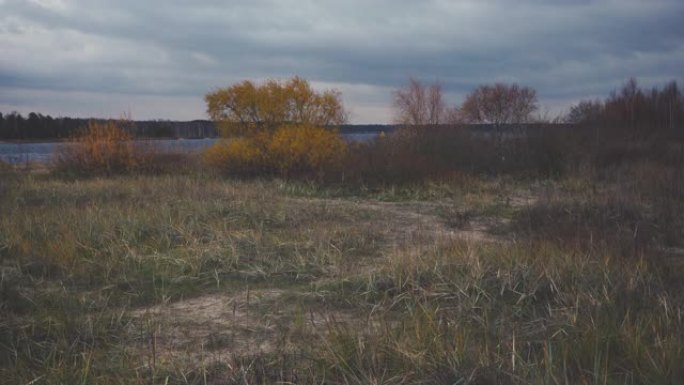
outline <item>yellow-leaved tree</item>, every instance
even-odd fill
[[[209,164],[231,174],[254,174],[277,171],[284,175],[322,173],[324,169],[339,162],[346,150],[346,143],[337,133],[335,128],[347,120],[340,93],[335,90],[316,92],[304,78],[294,77],[285,81],[270,80],[260,84],[247,80],[225,88],[218,89],[206,95],[207,111],[225,140],[210,148],[204,156]]]
[[[345,122],[346,116],[341,99],[341,94],[335,90],[327,90],[323,92],[316,92],[304,78],[294,77],[284,82],[270,80],[260,85],[248,80],[223,88],[218,89],[206,95],[207,111],[212,120],[216,122],[220,131],[223,136],[249,136],[265,131],[273,131],[285,124],[294,125],[307,125],[323,127],[340,125]]]

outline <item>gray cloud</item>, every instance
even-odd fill
[[[496,81],[518,82],[537,88],[541,102],[558,109],[581,98],[605,95],[633,75],[649,86],[682,79],[681,64],[684,60],[684,3],[677,1],[604,0],[600,1],[550,1],[532,0],[510,1],[388,0],[366,1],[260,0],[242,1],[34,0],[0,0],[0,111],[12,108],[25,111],[35,107],[25,100],[34,94],[44,108],[62,115],[90,113],[82,106],[92,106],[92,114],[119,114],[123,99],[141,103],[148,109],[137,109],[136,118],[204,118],[202,96],[211,89],[244,79],[284,78],[298,73],[322,87],[333,86],[342,90],[354,122],[387,122],[390,117],[391,90],[404,84],[408,76],[442,82],[453,103],[478,84]],[[190,108],[178,108],[191,99]]]

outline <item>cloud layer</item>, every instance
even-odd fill
[[[118,0],[0,0],[0,111],[37,111],[54,115],[117,116],[131,109],[135,118],[192,119],[205,117],[202,96],[212,89],[245,79],[286,78],[296,74],[311,80],[316,87],[341,89],[353,122],[385,123],[391,119],[391,91],[403,85],[409,76],[442,83],[453,104],[460,102],[465,93],[480,84],[497,81],[516,82],[537,88],[541,103],[556,111],[581,98],[603,96],[630,77],[636,77],[645,85],[661,85],[669,80],[681,81],[684,58],[684,1],[596,0],[559,1],[525,0],[514,1],[384,0],[369,1],[257,0],[246,1]]]

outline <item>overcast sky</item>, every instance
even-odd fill
[[[556,114],[581,98],[604,97],[630,77],[636,77],[643,86],[661,86],[669,80],[684,80],[684,0],[493,0],[489,1],[405,0],[249,0],[0,0],[0,112],[39,112],[55,116],[118,117],[129,111],[134,119],[172,119],[185,120],[206,118],[203,94],[245,79],[284,79],[297,74],[311,81],[317,89],[335,88],[341,91],[352,123],[390,123],[392,91],[406,83],[409,76],[426,81],[441,81],[451,104],[461,103],[464,95],[481,83],[514,82],[536,88],[542,109]]]

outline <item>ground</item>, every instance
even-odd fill
[[[353,190],[277,180],[240,181],[206,176],[149,176],[65,180],[46,175],[20,176],[1,191],[0,246],[3,273],[2,374],[18,383],[271,383],[275,381],[353,383],[617,383],[630,378],[636,383],[667,383],[681,373],[682,343],[682,302],[673,276],[675,269],[658,267],[652,260],[681,261],[676,244],[665,244],[654,235],[643,245],[637,236],[598,242],[600,232],[576,219],[590,211],[600,225],[632,229],[633,222],[646,229],[650,211],[634,212],[610,204],[607,216],[595,204],[611,197],[610,185],[590,189],[580,181],[516,181],[503,178],[463,179],[401,187]],[[576,233],[558,235],[554,226],[567,220]],[[553,211],[559,201],[563,209]]]

